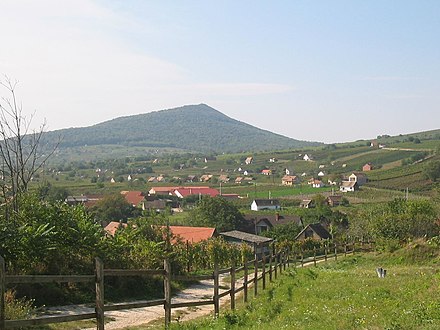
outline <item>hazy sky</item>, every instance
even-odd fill
[[[35,124],[46,118],[49,130],[92,125],[112,118],[193,104],[205,103],[235,119],[297,139],[327,142],[341,142],[374,137],[380,134],[398,134],[440,128],[440,0],[296,1],[237,1],[95,0],[0,0],[0,74],[19,80],[17,91],[26,113],[36,111]]]

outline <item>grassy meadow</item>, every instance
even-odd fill
[[[439,249],[422,244],[415,243],[406,248],[393,253],[380,253],[360,254],[341,258],[336,262],[321,263],[316,267],[290,268],[255,299],[250,299],[249,304],[240,304],[236,312],[226,311],[228,307],[222,307],[223,311],[218,319],[207,317],[196,321],[173,323],[172,329],[347,329],[440,329],[440,267]],[[387,268],[387,276],[379,279],[375,272],[377,267]],[[144,326],[130,329],[148,329]]]

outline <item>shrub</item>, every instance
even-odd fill
[[[17,299],[16,296],[16,292],[13,290],[7,290],[4,295],[5,301],[5,320],[11,320],[28,319],[35,315],[36,310],[33,306],[33,300],[29,300],[25,298],[21,298]]]

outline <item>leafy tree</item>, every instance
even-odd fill
[[[132,216],[134,211],[134,207],[127,202],[124,197],[120,194],[114,194],[105,197],[101,200],[96,203],[96,205],[91,208],[91,212],[96,220],[103,223],[114,221],[118,221],[122,220],[125,221]]]
[[[225,199],[217,197],[213,198],[209,197],[204,197],[190,213],[190,222],[196,225],[203,226],[209,226],[214,227],[221,231],[233,230],[237,228],[243,220],[243,216],[235,205]]]

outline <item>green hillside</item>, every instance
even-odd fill
[[[131,147],[156,148],[169,148],[190,151],[223,153],[224,152],[233,152],[274,150],[312,146],[321,144],[296,140],[254,127],[248,124],[235,120],[204,104],[189,105],[173,109],[165,110],[144,114],[117,118],[89,127],[65,129],[46,133],[46,138],[49,142],[56,141],[58,137],[62,138],[60,149],[90,146],[109,145]]]

